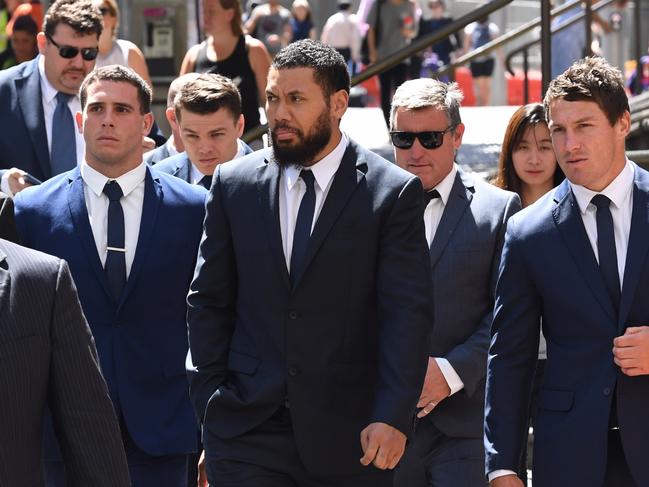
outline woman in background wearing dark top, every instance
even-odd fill
[[[261,41],[244,34],[241,18],[241,8],[239,0],[203,0],[203,29],[207,36],[205,41],[189,49],[182,62],[180,75],[190,72],[214,72],[229,77],[237,86],[242,96],[242,109],[245,120],[245,131],[260,125],[259,107],[265,105],[265,91],[268,71],[271,60],[267,50]]]
[[[544,106],[535,102],[521,107],[514,112],[507,126],[499,160],[497,173],[492,183],[500,188],[515,192],[519,195],[523,208],[532,204],[560,183],[565,177],[556,160],[546,119]],[[536,414],[538,394],[542,382],[546,357],[546,343],[542,334],[540,338],[538,361],[534,381],[530,409],[531,424],[534,425]],[[527,479],[527,441],[525,444],[518,475],[524,483]]]
[[[316,39],[316,34],[314,25],[312,21],[310,5],[307,0],[295,0],[292,5],[291,10],[292,15],[290,23],[292,34],[291,42],[293,42],[304,39]]]

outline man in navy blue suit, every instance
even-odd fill
[[[272,147],[218,166],[208,199],[206,222],[195,276],[188,299],[188,320],[191,352],[196,371],[192,379],[191,396],[198,416],[202,418],[208,480],[221,487],[282,486],[392,487],[392,471],[402,456],[407,438],[413,434],[413,418],[426,369],[428,332],[432,318],[429,304],[430,270],[423,220],[423,191],[419,179],[361,147],[340,131],[339,123],[348,106],[349,76],[343,57],[332,48],[316,41],[304,40],[289,45],[277,54],[269,71],[266,95]]]
[[[625,157],[625,139],[630,129],[630,111],[621,73],[599,57],[580,60],[551,82],[544,100],[555,154],[567,180],[553,191],[509,220],[498,282],[487,377],[485,438],[487,471],[492,487],[522,486],[515,473],[527,435],[529,400],[536,363],[540,326],[547,341],[547,361],[539,395],[535,433],[533,474],[535,487],[592,486],[649,486],[649,464],[646,453],[649,434],[649,304],[649,174]]]
[[[189,81],[182,85],[174,100],[174,107],[176,122],[179,127],[179,132],[185,152],[172,156],[156,164],[156,170],[166,172],[193,184],[200,184],[209,189],[215,169],[220,164],[252,152],[251,148],[239,138],[242,134],[244,126],[244,117],[241,110],[241,96],[235,84],[227,77],[217,74],[202,74],[197,78]]]
[[[153,173],[142,160],[142,138],[151,126],[151,91],[143,80],[128,67],[108,66],[91,73],[79,89],[83,113],[77,113],[76,120],[86,142],[85,158],[81,166],[18,194],[15,201],[17,228],[24,244],[67,260],[78,288],[82,305],[95,338],[103,373],[120,422],[131,478],[135,487],[186,487],[187,455],[197,450],[196,421],[190,404],[185,369],[187,351],[186,296],[194,267],[204,214],[205,190],[165,174]],[[61,463],[54,460],[50,446],[46,470],[49,486],[64,486],[65,482]]]
[[[36,182],[26,174],[42,181],[76,166],[78,161],[83,158],[83,136],[77,132],[74,122],[74,114],[81,108],[77,94],[82,81],[94,67],[98,49],[98,40],[103,28],[101,14],[89,0],[74,2],[59,0],[51,5],[45,17],[44,31],[38,34],[37,39],[40,55],[33,60],[0,72],[0,107],[0,170],[2,192],[12,195]],[[61,150],[54,140],[66,142]]]

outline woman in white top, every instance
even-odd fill
[[[96,60],[96,68],[112,64],[117,64],[129,67],[139,74],[150,86],[152,86],[146,61],[142,52],[135,44],[127,40],[121,39],[117,39],[117,33],[119,25],[119,9],[116,0],[95,0],[94,4],[99,8],[103,16],[104,28],[99,40],[99,54]]]

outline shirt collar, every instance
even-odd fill
[[[237,139],[237,148],[238,146],[237,152],[234,157],[233,159],[235,159],[243,156],[246,155],[246,147],[245,147],[243,142],[241,139]]]
[[[42,97],[46,104],[52,103],[59,91],[51,84],[46,75],[44,65],[44,56],[39,54],[38,67],[40,78],[40,85]],[[73,96],[76,97],[77,95]]]
[[[624,203],[631,194],[634,180],[634,170],[633,166],[627,158],[624,168],[615,179],[605,188],[600,192],[596,192],[582,186],[570,183],[571,188],[574,194],[582,214],[585,214],[593,196],[600,194],[607,196],[617,208],[621,208]]]
[[[101,196],[105,185],[111,179],[94,169],[84,160],[80,169],[82,178],[87,186],[94,192],[97,197]],[[126,196],[135,189],[138,185],[144,181],[146,173],[146,163],[142,162],[140,165],[115,179],[122,190],[124,196]]]
[[[455,178],[458,171],[458,166],[454,163],[451,170],[434,189],[436,189],[440,195],[440,198],[443,204],[446,205],[450,195],[450,193],[454,184]]]
[[[334,176],[340,165],[347,146],[347,138],[345,134],[341,132],[341,139],[337,146],[332,151],[319,161],[308,168],[313,172],[316,183],[321,191],[325,191]],[[300,172],[304,167],[292,165],[284,168],[284,176],[286,180],[287,190],[291,191],[299,178]]]

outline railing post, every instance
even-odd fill
[[[584,56],[592,56],[592,7],[591,0],[585,0],[585,16],[584,20],[585,36],[585,49]]]
[[[541,0],[541,45],[542,97],[545,95],[551,78],[551,0]]]
[[[529,52],[526,48],[523,53],[523,59],[524,81],[524,103],[526,106],[529,102]]]
[[[641,18],[640,20],[641,12],[641,0],[634,0],[634,11],[635,13],[634,17],[635,21],[634,24],[635,36],[634,51],[636,62],[636,76],[634,86],[632,88],[633,94],[639,94],[642,90],[641,84],[642,78],[642,71],[641,58],[643,54],[641,39]]]

